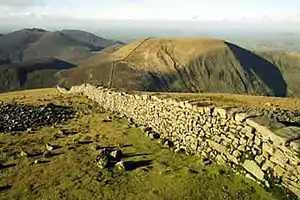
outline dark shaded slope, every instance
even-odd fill
[[[300,86],[299,88],[300,82],[300,53],[288,52],[254,52],[258,55],[259,55],[270,62],[274,65],[278,66],[278,68],[281,72],[288,87],[287,90],[287,95],[290,96],[300,97]]]
[[[112,46],[118,44],[123,44],[122,42],[105,39],[88,32],[77,30],[62,30],[61,33],[64,36],[78,42],[78,44],[84,45],[89,47],[91,51],[99,51],[110,46]]]
[[[11,60],[11,62],[20,63],[23,59],[23,51],[32,43],[37,41],[45,32],[44,30],[36,29],[25,29],[23,30],[17,31],[4,35],[0,37],[0,60]]]
[[[38,88],[52,87],[52,86],[56,85],[57,81],[55,75],[58,71],[75,67],[74,65],[57,59],[44,59],[38,60],[28,62],[21,64],[8,64],[0,65],[0,92],[5,92],[14,90],[18,90]]]
[[[257,75],[258,72],[251,68],[251,63],[245,67],[236,58],[234,53],[229,49],[222,50],[213,52],[198,56],[199,57],[189,62],[189,64],[185,66],[179,66],[174,63],[175,72],[166,74],[151,73],[152,79],[149,80],[148,90],[155,91],[186,92],[215,92],[238,93],[243,93],[263,95],[274,96],[283,96],[287,93],[274,93],[278,89],[270,83],[266,84],[264,81],[265,77],[260,77],[261,74]],[[265,66],[260,63],[261,62],[254,59],[265,60],[258,56],[253,56],[254,64],[263,68]],[[272,70],[279,71],[276,65],[274,69],[265,68],[267,75],[273,73]],[[286,85],[281,75],[279,80],[283,80],[283,84],[286,92]],[[277,82],[275,78],[274,82],[275,86]]]
[[[54,32],[47,31],[39,29],[25,29],[23,30],[17,31],[0,37],[0,60],[5,60],[9,59],[14,63],[20,63],[24,61],[28,61],[33,59],[48,58],[56,58],[64,60],[68,62],[72,62],[76,63],[80,61],[84,60],[90,57],[94,51],[99,51],[103,49],[114,45],[119,44],[119,42],[108,40],[86,32],[75,30],[58,31]]]
[[[85,46],[74,40],[66,37],[59,32],[47,32],[37,41],[29,46],[23,53],[24,57],[23,61],[26,61],[34,59],[45,58],[56,58],[64,60],[68,62],[75,62],[79,60],[87,59],[91,54],[89,47]]]
[[[284,97],[287,95],[287,85],[280,71],[277,66],[276,66],[267,60],[249,51],[231,43],[226,42],[227,45],[231,50],[236,58],[241,64],[241,66],[245,69],[247,73],[254,73],[273,91],[275,96]]]

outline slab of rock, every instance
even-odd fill
[[[279,129],[273,132],[275,133],[279,136],[285,138],[286,138],[287,141],[292,141],[297,139],[300,138],[300,127],[291,126],[287,126],[289,127],[286,127]]]
[[[286,131],[282,128],[277,130],[273,130],[273,131],[270,130],[271,120],[264,116],[259,116],[261,117],[250,118],[246,119],[246,123],[250,126],[256,129],[263,137],[268,139],[272,141],[276,144],[285,146],[294,136],[293,134],[288,133],[287,128]]]
[[[250,173],[259,180],[263,180],[264,178],[264,173],[256,163],[257,162],[255,162],[251,160],[245,160],[244,165],[243,163],[243,168]]]
[[[296,140],[290,143],[290,147],[295,151],[298,153],[300,153],[300,139]]]
[[[220,152],[221,153],[227,154],[228,152],[226,148],[225,146],[224,148],[224,146],[213,141],[208,139],[209,140],[207,140],[210,146],[211,147],[216,150]]]

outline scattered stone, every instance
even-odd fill
[[[126,169],[123,161],[120,161],[116,163],[115,166],[118,170],[123,171],[127,170]]]
[[[45,160],[35,159],[34,162],[34,164],[41,164],[51,162],[49,160]]]
[[[121,159],[123,154],[121,150],[115,150],[111,152],[110,155],[115,161],[119,162]]]
[[[45,145],[47,151],[51,151],[54,150],[54,146],[53,146],[48,143]]]
[[[113,118],[110,116],[106,117],[104,120],[103,118],[103,122],[112,122]]]
[[[19,104],[0,104],[0,132],[15,132],[32,130],[38,127],[47,125],[50,126],[57,123],[62,123],[66,122],[74,117],[74,113],[73,108],[60,106],[50,103],[46,105],[34,106]]]
[[[204,158],[203,160],[203,164],[206,165],[211,165],[212,164],[212,160],[211,160],[208,158]]]
[[[33,132],[32,128],[28,128],[26,131],[26,133],[27,133],[29,134]]]
[[[21,151],[20,156],[23,157],[28,157],[29,155],[27,152],[23,151]]]
[[[107,149],[103,149],[99,151],[99,155],[97,157],[95,161],[96,161],[97,165],[100,169],[105,169],[103,168],[107,167],[109,159],[109,157],[108,159],[109,153]]]

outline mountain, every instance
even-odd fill
[[[139,90],[169,92],[211,92],[244,93],[271,96],[300,96],[300,91],[297,86],[300,82],[298,78],[300,74],[300,61],[298,53],[276,52],[252,52],[236,45],[225,41],[212,39],[175,39],[147,38],[135,41],[118,49],[118,50],[108,54],[104,57],[91,59],[81,63],[79,67],[73,69],[59,71],[58,76],[61,84],[68,87],[75,84],[79,84],[83,82],[90,82],[108,87],[121,88],[128,90]]]
[[[59,84],[66,87],[87,82],[99,85],[127,90],[134,90],[164,92],[179,92],[234,93],[284,97],[289,96],[300,97],[299,79],[300,75],[300,53],[290,52],[251,51],[229,42],[215,39],[183,38],[146,38],[134,41],[126,45],[101,38],[91,34],[80,31],[66,30],[59,32],[50,32],[38,29],[27,29],[0,37],[16,38],[7,42],[12,46],[7,45],[6,52],[11,52],[10,57],[3,56],[0,65],[2,86],[0,92],[25,88],[34,88],[52,86]],[[48,69],[53,63],[63,62],[62,67]],[[14,64],[14,58],[21,58],[22,63]],[[30,68],[35,65],[35,71],[19,70],[25,68]],[[36,64],[37,57],[40,61]]]
[[[86,32],[75,30],[67,30],[52,32],[40,29],[24,29],[17,31],[1,36],[0,39],[0,60],[10,60],[14,63],[20,63],[24,61],[28,61],[36,59],[45,58],[55,58],[63,60],[74,63],[84,60],[91,56],[94,51],[99,51],[107,47],[121,43],[117,41],[108,40]]]
[[[58,71],[68,69],[75,67],[75,65],[66,62],[61,60],[55,59],[50,59],[45,59],[34,60],[30,61],[21,63],[23,64],[10,63],[0,64],[0,93],[13,90],[20,90],[38,88],[43,88],[50,87],[54,86],[57,82],[55,75]]]

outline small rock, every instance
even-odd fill
[[[109,153],[107,149],[103,149],[99,151],[99,156],[97,156],[96,160],[95,160],[97,164],[97,166],[101,169],[105,169],[103,168],[107,167],[109,159],[108,161],[108,157]]]
[[[112,118],[113,117],[109,116],[104,119],[103,118],[103,122],[112,122]]]
[[[206,165],[211,165],[212,163],[212,162],[209,158],[205,158],[204,160],[203,158],[203,164]]]
[[[121,160],[122,156],[122,151],[120,150],[114,150],[116,151],[112,151],[110,154],[111,157],[114,157],[112,158],[118,162]]]
[[[47,151],[51,151],[54,150],[54,146],[53,146],[48,143],[45,145]]]
[[[97,157],[96,160],[97,166],[101,169],[105,169],[103,168],[107,167],[108,163],[108,158],[106,157],[102,157],[104,158]]]
[[[26,133],[30,134],[31,132],[32,134],[32,128],[28,128],[26,131]]]
[[[29,155],[27,152],[23,151],[22,150],[20,154],[22,158],[23,157],[28,157]]]
[[[117,163],[116,162],[115,166],[117,169],[121,171],[125,171],[126,169],[123,161],[121,161]]]

